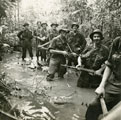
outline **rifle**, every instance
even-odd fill
[[[73,66],[70,66],[61,64],[62,67],[71,68],[72,69],[76,69],[78,71],[84,71],[90,73],[95,74],[95,71],[94,70],[81,67],[79,69]]]
[[[75,56],[71,53],[69,53],[65,51],[60,50],[56,50],[50,49],[50,53],[55,54],[60,54],[66,56],[72,55]],[[48,48],[43,47],[39,48],[43,50],[48,50]]]
[[[38,48],[46,50],[48,49],[42,48],[45,46],[53,42],[54,40],[53,38],[51,41],[47,42],[46,43],[42,45],[38,45]],[[66,43],[71,53],[73,53],[73,52],[69,44],[68,43],[67,41]]]
[[[38,48],[43,49],[44,46],[48,45],[54,41],[52,39],[51,41],[47,42],[46,43],[42,45],[38,45]]]

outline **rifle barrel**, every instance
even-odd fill
[[[91,73],[93,73],[94,75],[95,71],[94,70],[85,68],[80,67],[78,70],[77,68],[73,66],[62,65],[61,63],[61,66],[73,69],[75,69],[79,71],[83,71]]]

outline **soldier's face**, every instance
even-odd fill
[[[98,45],[99,44],[101,43],[101,38],[100,34],[96,33],[93,35],[93,42]]]
[[[56,25],[53,25],[52,28],[53,29],[55,30],[56,29]]]
[[[61,32],[62,37],[66,37],[66,32],[64,31]]]
[[[27,25],[26,24],[25,29],[29,29],[29,26]]]
[[[74,30],[72,31],[77,31],[78,28],[75,24],[72,29]]]
[[[44,23],[43,28],[47,28],[47,25],[45,24]]]
[[[37,25],[39,27],[41,27],[41,22],[38,22]]]

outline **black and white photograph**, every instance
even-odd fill
[[[0,120],[121,120],[121,0],[0,0]]]

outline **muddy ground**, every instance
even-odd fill
[[[78,77],[78,76],[75,71],[71,70],[69,70],[70,72],[64,76],[64,79],[58,79],[55,74],[55,80],[50,82],[46,81],[46,79],[47,71],[43,71],[40,69],[33,69],[29,68],[29,65],[25,64],[26,65],[21,65],[20,53],[19,52],[15,52],[12,54],[5,55],[5,56],[4,60],[0,63],[1,65],[1,71],[5,71],[6,75],[6,81],[12,84],[17,88],[19,89],[17,90],[13,90],[11,96],[10,101],[13,106],[17,106],[19,110],[23,110],[26,112],[30,112],[27,114],[33,114],[36,118],[39,113],[38,111],[40,111],[44,110],[50,112],[53,116],[46,115],[48,116],[48,120],[54,119],[59,120],[84,120],[85,112],[87,108],[88,105],[95,95],[94,90],[94,89],[77,88],[76,85]],[[31,116],[27,117],[31,119]],[[41,115],[42,115],[42,113],[41,111]],[[37,115],[34,114],[36,113]],[[54,117],[56,118],[51,118]]]

